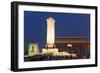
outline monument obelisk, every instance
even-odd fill
[[[48,17],[50,18],[47,18],[46,22],[47,20],[47,35],[46,48],[44,48],[42,49],[42,53],[49,54],[50,53],[55,54],[53,53],[58,53],[58,48],[55,48],[54,43],[55,45],[55,19],[52,17]]]
[[[47,17],[47,45],[45,45],[49,48],[50,48],[54,47],[55,39],[55,19],[53,17],[49,17],[48,19]]]

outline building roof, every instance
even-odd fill
[[[55,39],[55,43],[89,43],[89,41],[87,41],[85,37],[56,37]]]
[[[84,36],[80,37],[56,37],[56,39],[61,39],[59,38],[64,39],[62,38],[67,39],[78,39],[76,38],[81,39],[86,39],[86,37],[82,37]]]

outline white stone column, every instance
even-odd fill
[[[47,17],[47,46],[49,47],[53,47],[55,40],[55,19],[53,17],[49,17],[48,19]]]

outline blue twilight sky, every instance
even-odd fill
[[[45,47],[46,43],[47,26],[46,20],[48,17],[52,17],[56,20],[55,27],[55,33],[56,37],[78,37],[82,36],[86,37],[89,42],[90,38],[90,14],[86,14],[72,13],[59,13],[51,12],[53,13],[49,12],[44,12],[24,11],[24,48],[26,49],[28,48],[28,44],[31,43],[37,43],[39,44],[39,48],[41,48]]]

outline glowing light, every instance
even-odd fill
[[[30,43],[32,44],[29,44],[28,56],[32,56],[38,54],[39,52],[38,44]]]
[[[53,56],[70,56],[71,54],[67,52],[57,52],[59,53],[54,53]]]
[[[72,44],[69,44],[66,46],[71,47],[72,47]]]
[[[74,57],[76,57],[76,54],[70,54]]]
[[[49,44],[53,44],[51,45],[50,46],[51,47],[53,47],[54,41],[55,43],[55,21],[53,17],[49,17],[47,20],[47,43],[49,48],[49,45]]]
[[[42,49],[42,53],[57,53],[58,51],[58,49],[57,48],[49,49],[44,49],[46,48]]]

